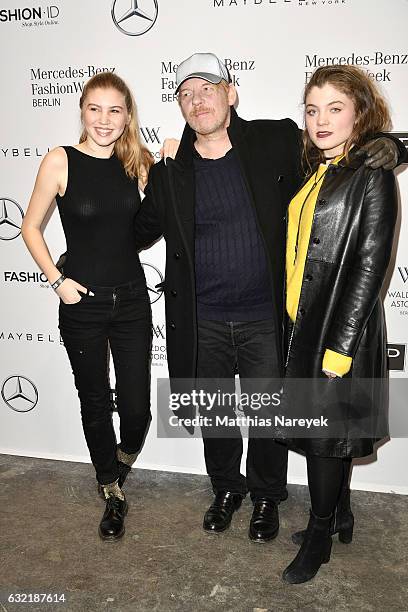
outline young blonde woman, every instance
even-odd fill
[[[338,532],[342,542],[351,542],[353,530],[353,516],[350,510],[348,480],[352,458],[370,455],[378,435],[377,427],[386,410],[386,345],[384,318],[380,292],[390,257],[397,211],[394,172],[366,167],[358,149],[377,133],[390,128],[390,117],[387,107],[376,86],[362,70],[352,66],[330,66],[317,69],[306,87],[304,97],[306,127],[303,140],[303,158],[308,171],[308,179],[290,203],[286,260],[287,290],[286,306],[290,321],[289,347],[286,374],[290,379],[321,378],[323,393],[341,389],[333,379],[347,376],[347,389],[340,412],[346,434],[324,438],[292,439],[291,447],[306,453],[311,504],[310,519],[306,531],[295,534],[294,541],[301,543],[299,552],[283,574],[283,579],[290,583],[306,582],[316,574],[322,564],[329,561],[333,534]],[[372,425],[370,431],[361,431],[353,417],[357,413]],[[363,394],[359,395],[358,379],[364,379]]]
[[[120,77],[109,72],[96,75],[86,83],[80,99],[83,132],[78,145],[58,147],[48,153],[42,161],[22,229],[22,235],[30,252],[60,299],[59,326],[72,368],[81,406],[83,429],[100,488],[106,500],[106,507],[99,529],[100,538],[108,540],[117,539],[123,535],[127,505],[122,485],[143,443],[150,417],[149,382],[151,330],[151,310],[145,280],[134,240],[134,222],[141,203],[139,190],[146,182],[149,169],[153,162],[151,155],[140,141],[135,104],[130,90]],[[42,224],[55,197],[57,203],[67,243],[67,254],[63,273],[55,266],[43,237]],[[114,361],[116,381],[117,407],[120,419],[120,444],[116,441],[110,405],[110,389],[108,371],[108,350]]]

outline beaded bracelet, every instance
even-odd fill
[[[61,275],[55,282],[51,284],[51,288],[54,290],[56,290],[63,282],[66,278],[64,275]]]

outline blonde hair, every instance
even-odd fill
[[[126,173],[130,178],[138,178],[142,183],[146,183],[149,171],[154,162],[153,156],[147,148],[141,141],[140,132],[137,117],[137,113],[135,101],[129,88],[121,78],[112,72],[103,72],[94,76],[88,80],[83,89],[79,104],[82,113],[85,100],[91,91],[98,88],[105,89],[111,88],[115,89],[124,96],[127,110],[130,120],[119,139],[115,143],[114,150],[116,155],[123,165]],[[87,136],[86,130],[83,130],[79,143],[85,142]]]
[[[347,160],[351,145],[360,146],[379,132],[390,129],[391,121],[389,110],[386,102],[375,84],[361,68],[348,65],[334,65],[319,67],[313,74],[304,91],[303,102],[306,106],[307,97],[313,87],[322,87],[328,83],[352,99],[355,109],[356,118],[352,133],[346,142],[344,152]],[[325,161],[324,154],[311,140],[306,128],[303,132],[303,141],[302,162],[306,174],[310,174],[315,171],[318,164]]]

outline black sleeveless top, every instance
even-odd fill
[[[68,179],[65,195],[56,197],[67,244],[67,259],[64,268],[65,275],[85,285],[106,286],[116,286],[131,281],[145,282],[135,243],[134,232],[134,222],[141,203],[137,180],[128,178],[119,159],[114,155],[108,159],[94,158],[70,146],[65,146],[68,162]]]

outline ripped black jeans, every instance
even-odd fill
[[[117,407],[120,420],[120,448],[126,453],[136,453],[141,449],[150,419],[150,360],[151,338],[151,311],[146,286],[136,282],[116,287],[87,287],[94,295],[84,295],[77,304],[65,304],[60,300],[59,325],[62,338],[69,357],[80,401],[82,422],[86,440],[99,483],[108,484],[118,479],[118,469],[116,456],[117,444],[112,418],[110,399],[109,366],[109,349],[112,355],[115,370]]]

